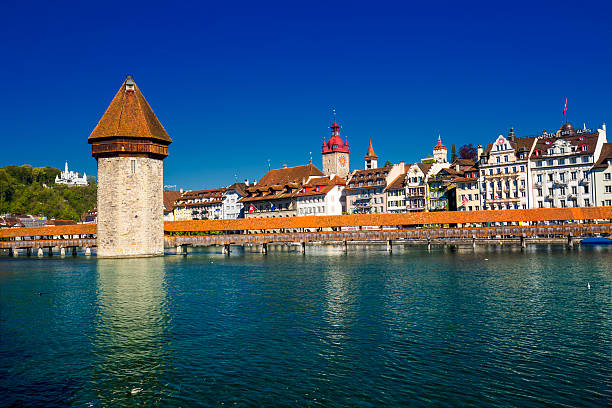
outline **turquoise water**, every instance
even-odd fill
[[[267,256],[234,250],[230,257],[204,250],[186,257],[173,255],[162,258],[126,260],[0,258],[0,406],[295,406],[366,407],[397,406],[607,406],[612,396],[612,248],[529,247],[524,253],[515,248],[451,248],[395,247],[392,256],[377,248],[351,248],[347,256],[334,247],[308,247],[306,257],[296,252],[270,252]]]

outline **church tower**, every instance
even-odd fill
[[[163,160],[168,154],[168,146],[172,141],[159,121],[132,78],[128,76],[87,140],[92,146],[92,156],[96,158],[98,167],[97,222],[97,257],[123,257],[164,255],[163,207]]]
[[[372,143],[370,138],[367,154],[365,156],[365,162],[364,169],[371,169],[378,168],[377,163],[377,156],[374,151],[373,148]]]
[[[335,120],[331,126],[331,134],[329,140],[322,145],[322,161],[323,173],[327,175],[334,174],[341,178],[347,178],[349,173],[349,146],[348,141],[342,141],[340,134],[340,128],[337,122]]]
[[[436,163],[447,163],[447,151],[446,147],[442,144],[440,135],[439,134],[438,140],[438,144],[434,147],[433,152],[434,159]]]

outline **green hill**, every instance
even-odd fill
[[[50,167],[34,168],[28,165],[22,166],[12,166],[0,167],[0,214],[7,213],[20,213],[45,216],[49,218],[67,219],[79,221],[82,213],[93,208],[96,204],[97,186],[94,180],[90,180],[90,185],[83,187],[71,187],[64,185],[54,184],[55,177],[62,172],[58,169]]]

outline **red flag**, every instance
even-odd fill
[[[563,115],[565,116],[567,109],[567,97],[565,100],[564,110],[563,111]]]
[[[251,204],[248,210],[249,213],[251,213],[255,211],[256,209],[253,204]]]
[[[463,197],[462,202],[462,206],[465,206],[467,204],[468,200],[466,197]]]

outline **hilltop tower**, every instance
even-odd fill
[[[433,152],[433,154],[435,162],[440,163],[447,163],[447,151],[446,147],[442,144],[440,135],[439,134],[438,140],[438,144],[434,147]]]
[[[164,255],[163,208],[163,160],[168,154],[168,146],[172,141],[159,121],[132,78],[128,76],[87,140],[92,146],[92,156],[96,158],[98,167],[97,221],[97,252],[99,257],[123,257]]]
[[[365,162],[364,169],[369,169],[378,168],[377,163],[377,156],[374,151],[373,148],[371,139],[370,138],[368,150],[365,156]]]
[[[336,121],[334,121],[330,128],[331,130],[331,134],[329,140],[322,145],[322,161],[323,173],[327,175],[334,174],[341,178],[347,178],[349,173],[349,146],[348,141],[342,141],[340,134],[340,127]]]

